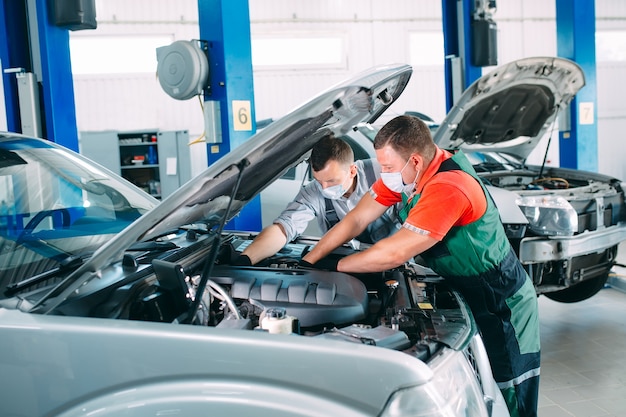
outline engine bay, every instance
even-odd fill
[[[225,239],[192,324],[221,328],[277,333],[329,339],[379,346],[408,352],[425,360],[442,346],[455,346],[472,328],[465,306],[451,289],[431,271],[416,264],[412,264],[381,273],[352,274],[299,267],[298,262],[304,250],[313,242],[305,240],[289,244],[278,253],[255,266],[233,266],[228,262],[251,242],[253,236],[239,236]],[[136,320],[174,322],[196,297],[201,276],[173,262],[152,260],[156,280],[138,292],[128,309],[126,318]],[[335,250],[332,256],[346,256],[355,250],[346,245]]]
[[[481,173],[480,176],[490,184],[496,187],[518,192],[521,195],[532,195],[533,193],[544,194],[547,190],[551,194],[560,195],[564,197],[581,198],[593,198],[598,195],[610,196],[619,192],[611,182],[590,177],[583,177],[578,173],[574,174],[565,170],[552,168],[543,173],[540,177],[537,170],[518,170],[505,172],[501,171],[497,171],[486,173]]]
[[[317,242],[317,238],[302,238],[287,245],[275,255],[254,266],[232,266],[232,261],[256,236],[252,233],[226,232],[219,238],[212,230],[180,229],[152,241],[138,243],[127,249],[122,260],[111,264],[63,298],[50,297],[51,308],[46,302],[40,303],[42,296],[61,292],[50,285],[62,285],[64,275],[39,279],[17,289],[15,297],[3,300],[2,306],[10,308],[27,308],[36,304],[48,309],[44,314],[170,323],[174,325],[191,325],[226,329],[329,339],[376,346],[403,351],[425,361],[445,346],[460,349],[476,330],[467,306],[458,293],[447,286],[443,279],[425,267],[412,262],[380,273],[353,274],[308,268],[299,265],[302,254]],[[358,250],[348,244],[338,248],[329,256],[344,257]]]

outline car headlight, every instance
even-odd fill
[[[528,220],[530,229],[537,234],[545,236],[572,236],[578,229],[578,217],[576,211],[572,206],[565,198],[556,196],[521,196],[516,199],[516,202]]]
[[[478,383],[473,370],[463,353],[456,351],[446,357],[443,363],[434,370],[433,379],[425,384],[396,391],[383,411],[380,417],[480,417],[489,415]]]

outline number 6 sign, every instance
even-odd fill
[[[252,131],[251,114],[251,105],[250,101],[246,100],[233,100],[232,103],[233,125],[234,131]]]

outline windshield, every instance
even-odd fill
[[[143,214],[156,205],[157,201],[141,190],[77,154],[63,149],[47,141],[20,137],[0,138],[0,289],[57,267],[59,263],[71,256],[81,256],[92,252]]]

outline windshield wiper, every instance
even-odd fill
[[[161,245],[166,246],[163,244],[169,244],[168,242],[164,242],[158,239],[172,235],[175,236],[183,233],[187,233],[187,235],[203,235],[211,233],[211,227],[209,227],[208,223],[192,223],[167,230],[163,230],[156,235],[151,235],[150,242],[138,242],[130,246],[126,251],[143,250],[145,249],[135,249],[140,248],[144,245],[154,241],[156,247],[150,247],[144,250],[149,250],[158,249]]]
[[[146,241],[148,242],[136,242],[126,249],[126,251],[166,251],[179,248],[178,246],[172,242]]]
[[[11,297],[27,288],[45,281],[60,273],[70,272],[78,268],[84,263],[84,259],[92,255],[91,251],[90,253],[78,255],[69,255],[59,261],[59,266],[19,282],[7,286],[4,293],[5,297]]]

